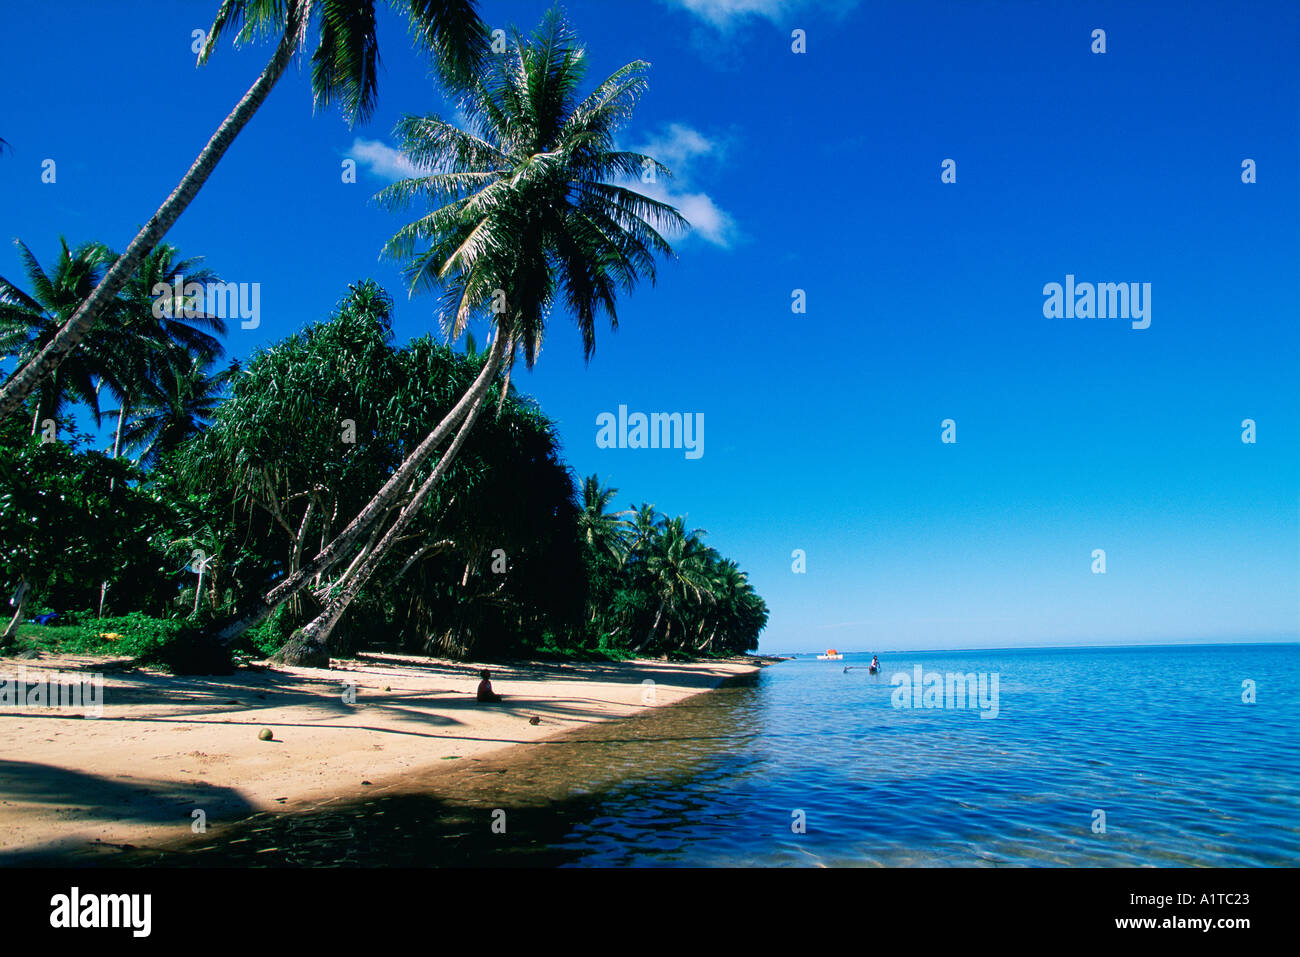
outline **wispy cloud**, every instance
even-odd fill
[[[718,26],[723,26],[736,18],[757,15],[773,19],[784,9],[791,5],[789,0],[664,0],[670,4],[684,8]]]
[[[726,28],[742,20],[757,16],[776,22],[781,18],[814,7],[810,0],[660,0],[666,4],[684,9],[720,28]],[[841,13],[856,5],[859,0],[818,0],[815,9],[819,12]]]
[[[715,161],[722,155],[719,145],[692,128],[681,124],[671,124],[661,133],[634,149],[657,159],[674,173],[672,180],[644,183],[638,179],[624,184],[652,198],[676,207],[691,224],[691,232],[706,242],[724,248],[729,247],[738,235],[734,219],[707,194],[693,185],[692,178],[701,161]],[[382,142],[357,137],[345,155],[357,160],[358,166],[377,177],[391,182],[428,172],[418,168],[399,150]]]
[[[690,165],[697,158],[715,153],[717,149],[714,143],[692,128],[676,123],[669,125],[664,134],[654,138],[641,146],[638,151],[650,155],[677,173],[678,167]]]
[[[414,165],[401,151],[382,142],[357,137],[345,155],[357,161],[358,165],[378,177],[392,182],[413,176],[422,175],[423,171]]]
[[[693,187],[693,178],[701,160],[715,161],[721,157],[722,151],[719,145],[692,128],[681,124],[670,124],[661,134],[636,147],[635,151],[653,157],[674,173],[672,180],[647,183],[638,180],[628,185],[651,198],[674,205],[690,223],[692,233],[707,242],[722,248],[730,247],[739,234],[733,216],[718,206],[708,194]]]

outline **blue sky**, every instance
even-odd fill
[[[679,174],[663,191],[696,225],[658,280],[622,301],[618,333],[602,333],[589,366],[565,316],[556,314],[536,371],[516,378],[559,423],[568,458],[579,475],[596,472],[620,489],[620,504],[648,501],[709,531],[708,541],[744,566],[773,611],[763,651],[1296,639],[1300,595],[1300,429],[1297,412],[1300,233],[1300,6],[1231,4],[803,3],[768,0],[573,0],[564,6],[588,47],[592,84],[633,58],[652,62],[651,87],[624,143],[650,149]],[[7,4],[0,14],[0,57],[11,79],[0,93],[0,133],[14,149],[0,160],[0,275],[22,277],[10,240],[19,236],[47,263],[62,236],[126,245],[264,64],[270,47],[221,48],[206,67],[195,68],[190,31],[209,25],[216,2],[178,2]],[[380,105],[372,122],[351,130],[334,111],[314,114],[303,70],[292,68],[167,239],[232,281],[261,283],[262,325],[229,336],[237,357],[326,315],[351,281],[373,275],[396,296],[399,340],[434,328],[432,299],[407,299],[396,265],[378,260],[379,247],[403,222],[369,201],[401,168],[390,130],[403,112],[450,112],[397,20],[383,13]],[[706,454],[596,447],[596,416],[618,409],[703,413]],[[1151,283],[1151,324],[1043,317],[1044,284],[1081,281]],[[534,25],[546,4],[486,0],[481,9],[491,25]],[[342,183],[341,162],[356,157],[359,183]],[[1257,443],[1241,442],[1243,418],[1257,421]],[[942,419],[956,421],[956,444],[940,442]],[[41,183],[41,162],[56,160],[57,182]],[[806,31],[807,53],[791,52],[792,30]],[[956,183],[940,182],[943,160],[956,160]],[[792,290],[806,291],[807,313],[792,313]],[[1093,574],[1093,549],[1105,549],[1107,574]],[[1244,159],[1256,161],[1257,183],[1242,183]],[[1091,53],[1096,28],[1106,30],[1106,53]],[[806,573],[792,572],[793,550],[806,552]]]

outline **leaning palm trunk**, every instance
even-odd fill
[[[661,620],[665,609],[666,600],[661,600],[652,627],[646,637],[630,649],[633,653],[638,652],[655,638]]]
[[[474,400],[453,441],[434,468],[382,538],[329,601],[320,615],[300,630],[292,643],[288,643],[274,658],[288,664],[301,664],[328,667],[328,639],[342,616],[396,542],[411,519],[416,515],[431,492],[442,478],[462,448],[482,409],[491,383],[491,379],[475,383]],[[499,359],[500,351],[494,346],[493,354]],[[498,333],[498,344],[507,337]],[[488,366],[494,365],[490,358]]]
[[[291,8],[285,31],[273,56],[257,79],[218,128],[179,183],[71,317],[45,347],[14,373],[0,390],[0,422],[5,419],[23,404],[28,395],[78,346],[96,320],[125,285],[140,263],[167,232],[196,196],[234,140],[265,100],[290,62],[300,40],[301,14],[296,5]]]
[[[9,644],[16,634],[18,625],[22,622],[29,589],[28,582],[24,578],[19,586],[17,596],[17,609],[5,631],[0,637],[0,648]]]
[[[294,573],[288,575],[265,595],[257,606],[223,625],[215,633],[216,641],[228,643],[240,634],[264,620],[282,604],[309,584],[312,579],[336,566],[392,507],[393,502],[401,496],[416,472],[431,456],[451,432],[472,409],[476,410],[499,369],[505,349],[505,335],[498,334],[483,368],[466,394],[393,474],[362,512],[313,559]]]

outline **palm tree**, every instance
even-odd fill
[[[515,30],[511,47],[476,76],[461,104],[472,128],[465,131],[435,116],[405,117],[397,127],[403,150],[416,166],[433,172],[398,182],[378,195],[384,206],[397,211],[419,197],[441,205],[399,231],[385,247],[386,256],[410,260],[405,272],[413,292],[442,287],[448,337],[457,340],[476,315],[492,322],[493,344],[473,385],[342,533],[308,564],[267,593],[262,605],[217,632],[227,642],[302,588],[309,577],[336,564],[408,488],[418,472],[455,429],[450,445],[374,550],[316,620],[303,629],[303,647],[315,644],[314,660],[322,658],[320,636],[327,634],[444,474],[463,445],[503,364],[512,365],[517,347],[532,367],[551,308],[562,305],[579,325],[587,358],[593,353],[597,319],[602,312],[616,329],[616,297],[644,278],[655,280],[655,254],[674,255],[658,228],[688,225],[676,210],[616,182],[650,167],[667,176],[672,174],[650,157],[614,149],[614,137],[645,90],[647,64],[638,60],[619,69],[579,103],[575,95],[585,73],[584,52],[558,12],[552,10],[528,43]]]
[[[700,539],[705,532],[701,530],[686,531],[684,518],[680,516],[663,523],[661,532],[646,558],[646,571],[659,602],[654,621],[648,634],[633,650],[638,650],[655,640],[661,622],[668,613],[664,638],[666,643],[670,638],[672,621],[690,601],[702,601],[707,594],[707,578],[705,564],[705,549]]]
[[[639,556],[645,547],[654,541],[663,520],[652,504],[643,503],[642,505],[629,511],[632,517],[627,523],[628,528],[625,548],[619,568],[620,572],[634,556]]]
[[[631,513],[627,511],[612,513],[607,509],[617,495],[618,489],[601,485],[598,475],[591,475],[584,480],[582,494],[582,509],[578,518],[579,535],[594,553],[618,559],[625,552],[624,530],[627,524],[623,517]]]
[[[209,355],[188,353],[172,348],[166,363],[155,372],[154,387],[138,408],[121,436],[122,447],[129,451],[138,451],[134,460],[137,465],[154,466],[164,454],[176,449],[182,442],[206,429],[223,397],[224,390],[237,366],[214,371],[217,359]]]
[[[119,399],[118,417],[112,457],[118,457],[128,416],[148,395],[154,410],[167,407],[175,396],[178,368],[182,379],[194,364],[205,365],[225,354],[223,344],[211,333],[226,334],[226,321],[197,309],[160,308],[155,290],[159,284],[169,285],[177,275],[201,284],[220,281],[215,273],[201,266],[202,257],[182,258],[175,246],[160,244],[146,256],[121,293],[121,321],[105,331],[103,347],[113,358],[114,373],[110,387]]]
[[[15,357],[20,365],[41,351],[55,336],[67,319],[76,312],[98,283],[113,255],[102,243],[89,242],[70,250],[65,238],[60,237],[60,252],[52,269],[48,274],[23,242],[15,241],[32,294],[26,292],[8,279],[0,276],[0,355]],[[88,405],[98,424],[100,416],[98,383],[113,378],[114,368],[112,354],[102,349],[80,350],[72,359],[60,366],[55,375],[42,381],[36,393],[32,435],[44,419],[57,418],[70,401]]]
[[[318,107],[340,102],[349,122],[366,121],[376,104],[378,52],[375,33],[375,0],[223,0],[198,61],[204,64],[221,38],[233,32],[238,43],[264,35],[280,35],[275,51],[258,78],[223,121],[178,184],[78,308],[46,343],[14,372],[0,390],[0,421],[12,414],[39,383],[51,374],[85,338],[145,257],[192,202],[240,131],[246,126],[277,83],[295,53],[305,45],[311,24],[317,24],[318,40],[312,59],[312,89]],[[487,31],[477,14],[475,0],[390,0],[408,17],[417,46],[432,53],[445,82],[454,86],[466,81],[484,54]]]

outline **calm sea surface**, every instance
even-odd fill
[[[212,834],[187,850],[140,854],[115,864],[254,865],[865,866],[1004,865],[1091,866],[1294,866],[1300,863],[1300,645],[1255,645],[883,654],[881,675],[868,675],[865,654],[832,663],[805,658],[776,664],[731,686],[629,719],[591,726],[493,758],[452,763],[407,785],[413,790],[303,814],[264,815]],[[998,676],[997,717],[981,718],[981,708],[894,708],[893,674],[927,672]],[[1243,703],[1243,681],[1254,682],[1256,703]],[[491,830],[496,810],[504,811],[505,834]],[[1104,834],[1093,830],[1103,811]]]

